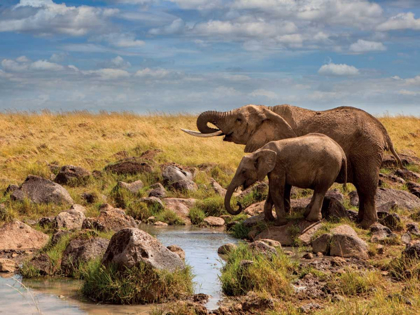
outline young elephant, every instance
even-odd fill
[[[233,179],[228,188],[225,198],[225,206],[229,213],[235,215],[242,211],[242,205],[238,203],[239,209],[235,211],[230,207],[230,200],[235,189],[241,185],[245,189],[257,181],[262,181],[267,174],[269,179],[269,191],[264,210],[265,218],[269,220],[274,220],[271,209],[274,202],[277,215],[277,223],[281,225],[287,223],[285,216],[290,209],[290,191],[292,186],[314,189],[314,193],[305,218],[309,221],[318,221],[322,219],[321,209],[325,193],[338,177],[345,184],[347,180],[347,163],[346,156],[342,148],[333,140],[324,134],[311,133],[304,136],[269,142],[260,149],[242,159]]]

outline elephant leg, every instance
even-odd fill
[[[324,198],[325,194],[327,190],[323,189],[321,190],[315,190],[310,204],[309,213],[306,217],[306,220],[312,222],[316,222],[321,220],[322,219],[322,215],[321,211]]]
[[[290,215],[291,213],[291,205],[290,198],[291,190],[292,186],[286,183],[285,187],[284,198],[284,205],[286,213]]]
[[[378,220],[375,203],[376,190],[378,185],[379,175],[379,169],[377,165],[371,165],[369,169],[369,165],[364,167],[364,169],[358,172],[358,170],[355,171],[355,184],[359,198],[359,208],[358,219],[362,228],[368,228],[374,223]]]
[[[271,198],[270,191],[269,189],[268,195],[266,201],[264,205],[264,219],[267,221],[275,221],[275,218],[272,213],[273,202]]]
[[[276,224],[279,225],[283,225],[287,223],[286,214],[284,203],[285,178],[285,176],[270,176],[270,181],[273,185],[276,189],[270,189],[270,195],[275,207],[277,216]],[[270,186],[271,188],[271,183]]]

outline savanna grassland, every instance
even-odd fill
[[[21,184],[29,174],[53,179],[59,167],[65,165],[80,166],[90,171],[103,170],[105,166],[127,157],[139,157],[148,150],[158,150],[150,162],[154,169],[150,174],[128,175],[104,174],[99,178],[93,178],[84,185],[66,188],[75,202],[87,207],[86,217],[98,216],[101,201],[88,205],[81,197],[82,192],[92,192],[109,197],[108,202],[113,203],[116,199],[113,193],[117,182],[122,180],[129,182],[140,179],[144,182],[144,189],[137,195],[124,199],[126,213],[140,220],[145,220],[150,215],[155,215],[152,210],[142,207],[134,207],[137,197],[144,197],[149,186],[161,180],[161,166],[167,163],[173,163],[197,169],[194,180],[198,187],[197,191],[183,193],[168,191],[168,197],[190,197],[198,199],[196,206],[190,209],[189,216],[193,224],[200,224],[206,216],[219,216],[226,213],[223,207],[223,198],[208,187],[212,177],[226,188],[243,154],[243,146],[225,142],[220,138],[196,138],[183,133],[180,128],[195,129],[196,116],[184,114],[171,115],[161,114],[137,115],[130,113],[102,113],[74,112],[58,114],[44,112],[40,113],[0,113],[0,203],[5,204],[5,210],[0,213],[0,223],[14,218],[22,219],[36,219],[65,210],[66,206],[38,205],[10,201],[9,195],[4,193],[9,184]],[[324,233],[341,224],[351,225],[360,237],[368,243],[370,256],[365,265],[357,265],[353,268],[345,263],[332,272],[318,269],[291,260],[280,248],[276,259],[251,252],[243,244],[230,254],[221,275],[222,288],[227,295],[244,295],[251,290],[261,297],[275,297],[274,310],[266,310],[263,314],[302,314],[297,306],[313,301],[307,297],[297,297],[290,284],[309,277],[324,285],[324,289],[341,297],[332,302],[331,297],[313,299],[322,309],[313,309],[314,314],[378,314],[420,314],[420,261],[400,258],[404,247],[401,238],[407,223],[416,221],[407,210],[393,209],[402,219],[401,229],[397,229],[394,241],[379,248],[378,244],[370,242],[370,232],[358,228],[356,224],[346,219],[336,222],[326,223],[319,233]],[[386,128],[398,152],[420,157],[420,118],[405,116],[385,116],[379,118]],[[46,253],[59,261],[68,239],[64,239],[53,248],[45,249]],[[99,265],[89,270],[81,270],[81,275],[75,277],[97,280],[102,275],[97,272]],[[159,220],[172,224],[178,224],[177,218],[165,211],[156,214]],[[246,238],[250,231],[239,222],[232,231],[239,238]],[[184,307],[175,306],[171,314],[197,314]],[[387,188],[407,190],[406,184],[386,182]],[[254,260],[253,264],[244,274],[241,264],[242,260]],[[242,204],[247,205],[264,199],[254,194]],[[344,204],[347,209],[358,210],[349,204],[348,192],[341,191],[345,196]],[[415,165],[408,168],[415,172],[420,172],[419,166]],[[383,174],[390,174],[393,170],[382,169]],[[299,252],[311,251],[304,247],[300,247]],[[243,220],[244,214],[232,220]],[[189,287],[181,290],[189,291]],[[163,314],[157,310],[155,314]]]
[[[211,138],[205,139],[192,137],[182,132],[180,128],[195,129],[196,116],[183,114],[174,115],[154,114],[140,116],[129,113],[109,113],[91,114],[87,112],[74,112],[59,114],[44,112],[39,114],[31,113],[0,113],[0,190],[10,184],[22,182],[28,174],[47,175],[49,171],[48,164],[64,165],[69,164],[80,166],[90,170],[101,169],[110,162],[118,160],[118,152],[126,151],[130,156],[135,156],[149,149],[159,149],[164,151],[157,156],[157,162],[173,162],[187,166],[196,166],[204,163],[215,164],[233,171],[243,155],[243,146],[225,142],[220,138]],[[420,157],[420,118],[405,116],[388,117],[379,118],[387,129],[398,152],[411,152]]]

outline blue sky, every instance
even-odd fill
[[[90,1],[26,0],[1,0],[0,5],[0,110],[25,110],[34,111],[45,109],[65,111],[74,110],[124,110],[144,113],[157,111],[198,113],[203,110],[227,110],[247,104],[273,105],[286,103],[313,109],[324,109],[345,105],[362,108],[374,114],[407,114],[420,115],[420,1],[414,0],[213,0],[94,0]]]

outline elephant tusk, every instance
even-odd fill
[[[195,131],[184,129],[180,129],[190,135],[198,137],[212,137],[219,136],[223,135],[223,131],[219,130],[215,132],[209,133],[203,133]]]

